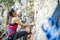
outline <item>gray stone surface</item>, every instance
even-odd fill
[[[58,2],[57,4],[57,0],[34,0],[34,6],[35,14],[34,13],[35,17],[36,31],[36,34],[34,35],[36,35],[34,39],[32,40],[35,40],[36,37],[36,40],[47,40],[46,36],[42,29],[41,28],[42,23],[47,23],[45,25],[46,27],[48,23],[46,22],[48,22],[48,18],[52,16],[50,15],[52,15],[54,11],[57,6]]]

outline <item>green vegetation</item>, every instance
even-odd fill
[[[0,0],[0,3],[4,3],[4,5],[8,8],[9,8],[14,4],[13,0]]]

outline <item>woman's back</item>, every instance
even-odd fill
[[[18,24],[13,22],[15,21],[14,20],[17,18],[13,17],[11,18],[10,19],[10,20],[8,28],[10,30],[16,31],[16,30],[18,26]]]

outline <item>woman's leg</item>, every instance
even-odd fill
[[[14,36],[14,40],[18,39],[19,38],[23,37],[23,40],[27,40],[28,33],[26,31],[22,31],[20,32],[16,32],[16,34]]]

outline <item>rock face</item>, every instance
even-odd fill
[[[35,17],[35,20],[34,18],[36,26],[36,31],[35,38],[32,40],[49,40],[47,39],[45,34],[41,28],[42,23],[43,23],[47,24],[48,20],[48,18],[50,18],[55,10],[57,6],[58,2],[57,4],[57,0],[34,0],[34,5],[35,15],[34,13]]]
[[[4,12],[6,8],[4,4],[2,3],[0,3],[0,20],[2,23],[0,25],[0,30],[4,30],[6,19],[5,21],[6,17],[5,15],[6,13],[4,15]]]
[[[57,0],[34,0],[34,18],[35,24],[36,30],[35,28],[36,32],[36,33],[32,35],[32,36],[31,40],[47,40],[49,39],[47,39],[45,34],[41,28],[42,23],[45,23],[47,26],[48,18],[51,17],[56,8],[58,3],[57,4]],[[6,21],[6,18],[7,15],[6,14],[7,13],[7,10],[5,10],[4,15],[6,16],[5,16],[4,17]],[[32,33],[34,31],[33,29]],[[25,6],[25,5],[24,4],[24,6]],[[32,39],[32,38],[33,38],[34,39]]]

